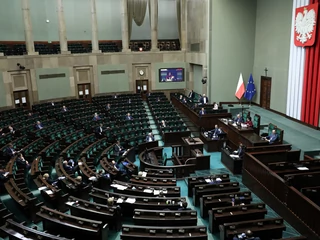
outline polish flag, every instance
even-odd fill
[[[244,94],[245,92],[245,87],[242,75],[242,73],[240,73],[240,75],[237,86],[236,93],[235,91],[235,96],[240,100]]]

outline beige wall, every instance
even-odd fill
[[[45,101],[45,93],[40,91],[50,91],[51,88],[43,86],[39,89],[38,85],[39,81],[39,74],[35,73],[41,69],[48,69],[48,74],[53,73],[67,73],[65,78],[71,88],[66,91],[70,92],[70,97],[76,96],[77,88],[77,83],[86,83],[79,79],[78,80],[77,69],[90,71],[88,74],[88,81],[92,86],[92,95],[104,93],[99,90],[100,81],[98,71],[98,65],[100,70],[105,66],[122,66],[126,71],[128,85],[123,89],[119,86],[118,92],[129,91],[134,91],[135,87],[135,80],[140,79],[138,72],[139,66],[143,66],[148,75],[146,76],[150,83],[150,89],[154,91],[158,90],[158,79],[156,74],[151,74],[157,69],[153,66],[161,66],[162,63],[169,67],[172,63],[173,68],[178,65],[186,68],[185,73],[186,82],[189,74],[187,65],[183,65],[186,61],[186,54],[183,52],[133,52],[131,53],[117,53],[95,54],[56,55],[48,56],[44,55],[38,56],[26,56],[0,57],[0,73],[2,77],[0,81],[4,83],[2,85],[9,86],[4,89],[4,93],[6,97],[6,103],[2,103],[1,106],[12,107],[12,93],[13,89],[10,84],[12,81],[12,73],[19,74],[16,64],[19,63],[25,67],[28,79],[26,87],[30,90],[33,102],[37,102],[40,96],[40,100]],[[58,93],[56,94],[50,93],[48,99],[52,100],[52,96],[62,96]],[[180,86],[176,86],[178,90],[185,88],[185,83]],[[176,90],[173,87],[168,85],[168,89]],[[2,101],[5,99],[3,96]],[[55,84],[53,82],[49,84]],[[43,70],[41,73],[44,74]]]
[[[253,72],[254,81],[257,89],[257,93],[253,101],[260,103],[260,79],[262,75],[265,75],[264,69],[268,67],[268,76],[272,77],[271,96],[270,108],[283,113],[286,113],[287,94],[288,76],[290,49],[291,19],[292,19],[292,0],[267,0],[269,1],[259,0],[257,2],[256,26],[255,43],[255,52]]]

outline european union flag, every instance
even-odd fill
[[[252,74],[250,74],[250,75],[246,89],[244,96],[247,100],[251,101],[254,96],[256,92],[256,90],[253,79]]]

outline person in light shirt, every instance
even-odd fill
[[[203,95],[200,99],[200,103],[203,104],[208,104],[209,100],[208,102],[208,96],[207,98],[205,94],[203,94]]]
[[[217,103],[215,101],[213,104],[213,110],[218,110],[219,107]]]
[[[155,139],[152,133],[150,132],[146,137],[146,142],[151,142],[155,141]]]

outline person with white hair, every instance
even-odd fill
[[[200,101],[201,104],[208,104],[209,102],[208,97],[204,94],[203,94],[199,101]]]
[[[151,131],[146,137],[146,142],[151,142],[155,141],[155,139]]]

